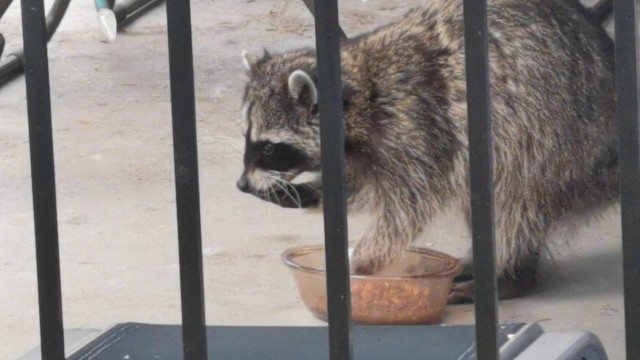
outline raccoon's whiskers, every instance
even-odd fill
[[[294,175],[289,172],[278,172],[273,170],[267,172],[269,179],[273,180],[275,185],[284,192],[286,196],[294,202],[298,208],[302,208],[300,197],[298,191],[291,184],[284,180],[281,176],[284,175]],[[295,193],[295,197],[293,196],[291,192]],[[291,189],[291,191],[288,190]]]
[[[243,150],[241,146],[242,140],[236,139],[231,137],[223,136],[213,136],[212,138],[220,143],[222,143],[228,145],[232,148],[239,153],[243,153]]]
[[[260,192],[262,197],[266,197],[266,200],[269,202],[274,202],[271,198],[272,191],[269,189],[265,189],[267,190],[261,190]],[[279,204],[279,200],[276,196],[275,198],[276,200],[275,202]]]
[[[296,188],[291,184],[287,182],[283,181],[282,181],[285,186],[291,189],[291,191],[295,194],[297,201],[296,200],[292,198],[292,200],[294,200],[299,208],[302,208],[302,205],[300,197],[298,192]]]
[[[279,173],[281,177],[288,176],[289,178],[287,182],[293,179],[298,174],[295,174],[291,172],[281,172]]]
[[[279,198],[275,192],[275,188],[274,190],[272,186],[271,188],[268,189],[267,195],[269,199],[270,202],[271,200],[271,194],[275,200],[275,204],[276,203],[280,206],[282,206],[281,202]]]
[[[295,188],[291,187],[291,188],[296,195],[296,197],[295,198],[287,188],[291,186],[291,185],[286,182],[282,179],[280,178],[274,177],[275,182],[274,184],[284,192],[287,197],[288,197],[295,203],[297,207],[301,208],[301,202],[299,196]]]
[[[288,181],[283,179],[285,178],[283,177],[288,176],[292,178],[288,180],[290,180],[296,176],[298,174],[296,174],[292,172],[283,172],[272,170],[270,170],[266,172],[268,173],[268,174],[286,182]]]
[[[229,155],[230,154],[225,154],[221,156],[226,160],[230,160],[236,163],[243,164],[243,161],[235,156]]]
[[[298,208],[302,208],[302,205],[300,197],[298,191],[292,185],[288,183],[283,181],[282,183],[285,187],[285,189],[288,188],[292,191],[285,190],[286,194],[292,199]],[[295,199],[291,194],[291,192],[295,195]]]

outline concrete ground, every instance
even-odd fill
[[[179,323],[180,317],[167,52],[164,7],[158,8],[119,34],[116,43],[103,43],[92,2],[73,2],[65,19],[49,47],[57,177],[65,328],[104,328],[118,322]],[[263,46],[275,51],[313,43],[313,27],[310,15],[299,0],[193,0],[192,4],[198,121],[207,320],[209,324],[266,325],[322,325],[301,304],[292,279],[280,260],[281,252],[292,245],[322,242],[322,216],[278,207],[238,192],[234,183],[241,170],[240,98],[243,81],[240,53],[243,48],[260,51]],[[568,218],[554,231],[556,264],[548,267],[546,283],[525,298],[500,302],[500,318],[502,322],[538,321],[548,330],[589,330],[601,337],[612,359],[624,359],[622,281],[618,206],[588,223],[584,217]],[[15,359],[39,343],[25,89],[22,77],[0,89],[0,282],[0,359]],[[390,20],[422,0],[341,1],[343,26],[350,35]],[[455,212],[448,212],[433,224],[420,242],[456,254],[463,254],[468,236]],[[0,24],[0,30],[9,41],[7,52],[19,45],[19,12],[17,0]],[[449,306],[446,324],[468,324],[474,321],[472,305]],[[349,224],[356,235],[362,223],[355,219]]]

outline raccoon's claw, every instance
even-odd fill
[[[379,271],[383,268],[385,264],[383,262],[375,260],[376,259],[372,257],[364,256],[356,250],[353,255],[350,261],[351,273],[355,275],[372,275]]]
[[[453,279],[453,283],[454,285],[463,283],[474,280],[473,279],[473,270],[472,265],[466,264],[463,267],[462,271]]]
[[[473,269],[472,264],[465,264],[462,272],[455,278],[451,289],[448,298],[448,304],[456,304],[469,303],[474,301]]]
[[[361,262],[359,261],[352,261],[351,266],[350,264],[351,269],[351,273],[354,275],[371,275],[375,273],[377,267],[374,262],[370,261]]]
[[[528,267],[524,266],[515,270],[515,276],[507,274],[503,274],[499,275],[497,280],[498,290],[498,300],[504,300],[521,297],[534,286],[537,282],[535,274],[535,268],[530,266]],[[474,283],[473,276],[471,272],[471,264],[458,276],[454,280],[454,282],[448,298],[448,304],[471,303],[475,301],[474,292]]]
[[[450,291],[447,301],[448,304],[457,304],[470,303],[474,302],[474,280],[468,280],[466,281],[458,282],[454,283]]]

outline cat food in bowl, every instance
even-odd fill
[[[355,324],[435,324],[441,322],[454,277],[461,273],[462,267],[458,260],[441,252],[418,248],[411,248],[401,255],[398,261],[374,275],[350,275],[351,288],[352,318]],[[282,257],[285,264],[290,268],[301,297],[307,308],[319,319],[327,321],[327,305],[324,248],[320,246],[298,246],[286,250]]]

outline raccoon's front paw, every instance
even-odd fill
[[[375,274],[379,272],[389,264],[389,262],[386,257],[373,254],[363,250],[356,248],[350,260],[351,273],[357,275],[371,275]]]
[[[376,271],[375,272],[376,264],[370,261],[358,261],[352,260],[350,264],[351,270],[351,274],[356,275],[371,275],[375,273]]]
[[[457,304],[470,303],[474,302],[474,280],[467,280],[466,281],[454,282],[449,294],[447,302],[449,304]]]
[[[453,284],[448,297],[448,304],[455,304],[470,303],[474,302],[474,292],[473,269],[473,264],[470,262],[466,262],[461,273],[454,279]]]
[[[530,268],[522,269],[519,268],[515,270],[515,276],[508,273],[504,273],[498,276],[497,280],[498,290],[498,299],[503,300],[521,297],[536,284],[535,270],[532,271]],[[455,278],[448,299],[448,304],[470,303],[475,301],[474,290],[474,282],[472,272],[472,265],[468,264],[463,272]]]

